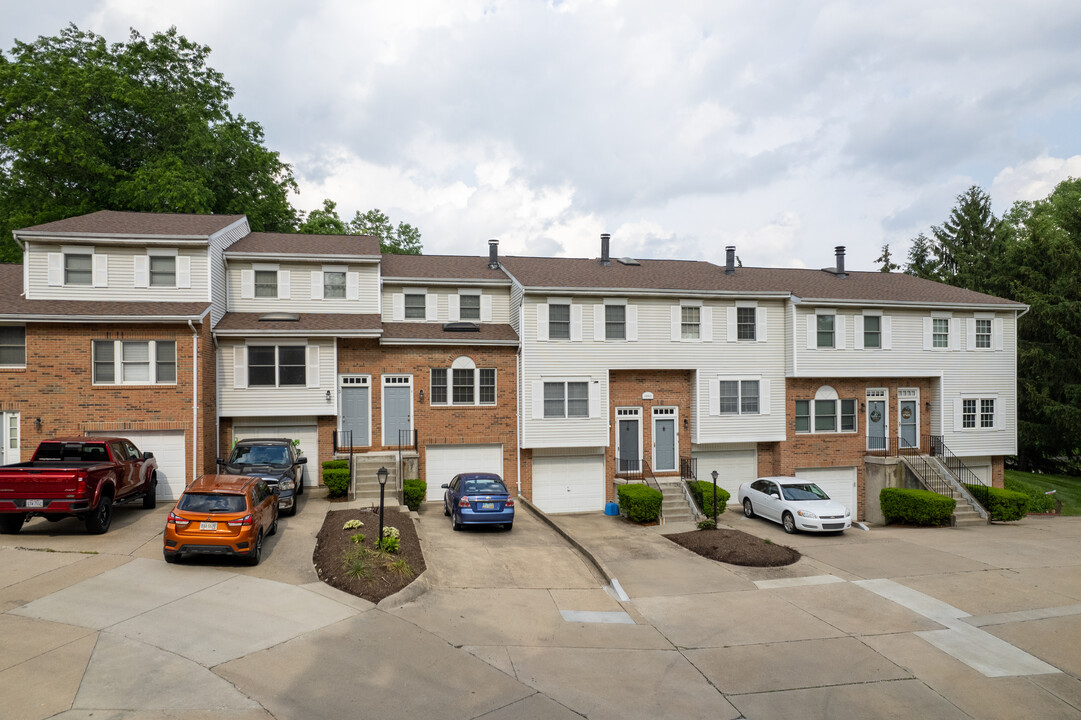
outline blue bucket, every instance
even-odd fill
[[[607,502],[605,505],[605,515],[610,516],[615,516],[619,515],[619,507],[617,502]]]

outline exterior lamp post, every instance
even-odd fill
[[[388,471],[385,467],[381,467],[377,472],[377,477],[380,488],[380,503],[379,526],[379,531],[377,543],[377,548],[381,549],[383,536],[384,512],[384,497],[385,487],[388,477]]]
[[[716,523],[717,517],[717,496],[716,489],[717,479],[719,474],[717,470],[713,470],[711,474],[713,481],[713,515],[714,523]]]

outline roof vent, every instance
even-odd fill
[[[725,273],[730,275],[735,273],[735,246],[730,245],[726,247],[726,260]]]
[[[618,262],[624,265],[629,266],[639,266],[641,263],[637,260],[633,258],[627,257],[618,258]]]
[[[480,330],[478,323],[468,322],[452,322],[443,324],[443,332],[479,332]]]
[[[287,322],[296,322],[300,320],[300,315],[296,313],[276,312],[262,315],[258,318],[260,322],[266,321]]]
[[[499,242],[498,239],[491,239],[488,241],[489,249],[489,257],[488,268],[494,270],[500,269],[500,265],[498,257],[498,246]]]
[[[604,266],[610,265],[610,233],[602,233],[600,237],[601,239],[601,253],[600,264]]]

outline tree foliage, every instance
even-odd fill
[[[939,275],[943,282],[983,292],[990,292],[994,264],[1000,256],[998,245],[999,222],[992,213],[990,196],[978,186],[973,186],[956,198],[957,203],[944,224],[931,227]]]
[[[874,261],[877,263],[881,263],[880,272],[887,273],[901,268],[897,263],[893,262],[893,258],[889,248],[889,243],[882,245],[882,251],[879,258]]]
[[[935,257],[931,241],[922,231],[913,241],[907,257],[907,261],[904,272],[925,279],[937,280],[939,278],[937,261]]]
[[[17,261],[20,255],[10,236],[13,229],[104,209],[161,212],[246,214],[254,230],[288,231],[295,227],[297,216],[287,198],[297,188],[290,167],[265,146],[262,126],[228,110],[234,91],[219,72],[205,65],[211,49],[188,41],[173,28],[146,38],[133,29],[127,42],[108,45],[103,37],[70,25],[54,37],[40,37],[32,43],[16,42],[9,56],[0,56],[0,259]]]
[[[367,235],[380,238],[381,252],[397,254],[422,254],[421,232],[409,223],[401,222],[395,227],[387,215],[377,208],[363,213],[357,212],[349,223],[344,222],[337,211],[337,204],[329,199],[324,199],[323,207],[308,214],[299,227],[300,233],[317,234],[344,234]]]

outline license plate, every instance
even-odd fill
[[[200,524],[200,531],[216,531],[218,527],[218,522],[213,522],[202,521]]]
[[[494,510],[495,508],[495,504],[493,503],[481,503],[480,505],[480,509],[483,510]]]
[[[31,508],[44,508],[44,501],[41,499],[27,499],[24,507]]]

